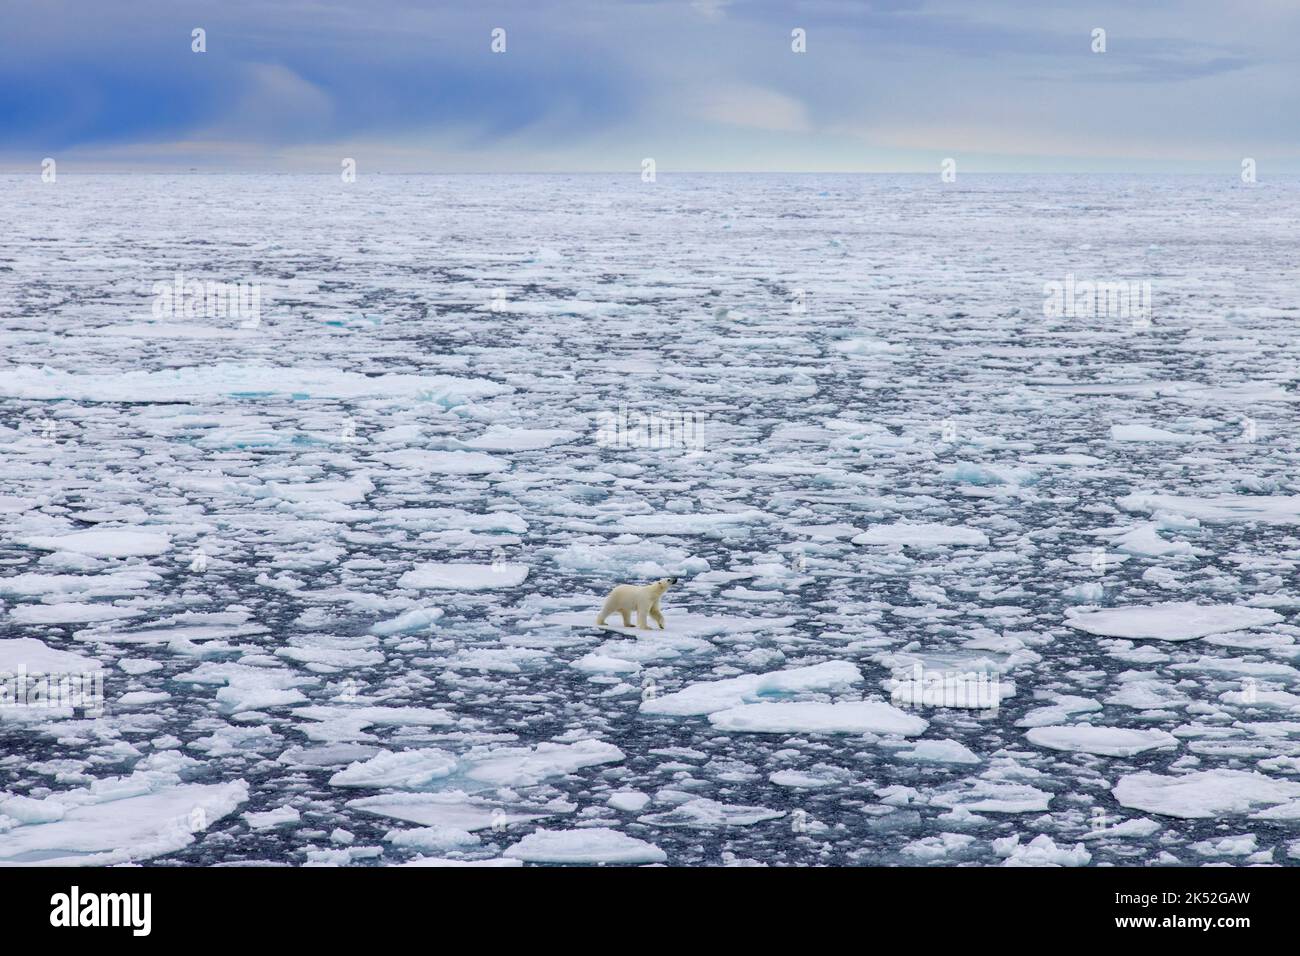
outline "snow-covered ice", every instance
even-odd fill
[[[1072,627],[1097,635],[1135,639],[1154,639],[1172,641],[1187,641],[1215,634],[1251,629],[1281,622],[1283,617],[1273,610],[1229,605],[1201,605],[1191,602],[1173,602],[1164,604],[1072,611],[1066,621]]]
[[[1152,749],[1178,746],[1177,738],[1165,731],[1157,729],[1133,729],[1085,725],[1036,727],[1026,732],[1026,739],[1038,746],[1050,749],[1118,757],[1129,757]]]
[[[505,857],[533,863],[620,863],[631,864],[660,863],[667,860],[667,855],[659,848],[648,842],[611,828],[595,828],[555,831],[539,828],[508,848],[504,853]]]
[[[853,544],[900,545],[913,548],[934,548],[956,545],[979,547],[988,546],[988,537],[978,529],[938,524],[931,524],[907,522],[899,522],[894,524],[877,525],[852,538]]]
[[[399,587],[419,589],[435,589],[457,591],[508,588],[517,587],[527,577],[528,569],[525,565],[503,563],[496,565],[441,563],[424,563],[403,574],[397,581]]]
[[[242,778],[220,783],[183,783],[174,767],[160,766],[123,777],[95,779],[86,787],[62,790],[38,800],[20,797],[0,801],[0,865],[112,865],[178,851],[201,838],[207,830],[248,801],[249,787]],[[165,760],[158,763],[179,765],[179,761]]]
[[[846,691],[863,682],[863,678],[856,666],[844,661],[829,661],[815,665],[782,669],[759,674],[748,674],[716,681],[702,682],[663,696],[652,696],[641,703],[641,710],[648,714],[695,715],[708,715],[772,697],[788,697],[800,693]]]
[[[1256,808],[1268,808],[1300,800],[1300,782],[1276,778],[1254,771],[1217,769],[1190,772],[1182,775],[1163,775],[1146,772],[1124,775],[1115,785],[1114,794],[1120,805],[1148,812],[1183,818],[1206,818],[1244,814]]]
[[[1247,189],[1229,178],[967,176],[941,194],[935,177],[784,176],[362,177],[348,190],[311,176],[81,176],[62,170],[56,187],[31,176],[3,176],[0,360],[0,862],[363,865],[705,864],[1110,865],[1293,862],[1300,858],[1300,430],[1296,430],[1300,180],[1278,176]],[[264,284],[260,325],[219,317],[152,318],[151,287],[174,276]],[[1066,277],[1153,280],[1151,320],[1043,314],[1043,284]],[[667,577],[663,631],[593,624],[612,585]],[[103,691],[98,702],[59,697],[61,680]]]
[[[720,730],[736,732],[790,734],[798,733],[885,734],[915,736],[923,733],[928,725],[927,721],[880,701],[840,701],[832,703],[804,702],[771,702],[747,704],[708,714],[710,723]]]

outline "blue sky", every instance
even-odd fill
[[[1300,170],[1300,4],[1293,0],[1089,3],[1046,0],[642,0],[421,3],[410,0],[108,0],[4,2],[5,29],[0,39],[0,165],[10,170],[35,168],[46,155],[60,160],[60,171],[154,169],[337,171],[342,157],[356,158],[359,171],[638,171],[643,157],[654,157],[660,170],[935,171],[942,157],[955,157],[961,171],[1236,171],[1243,156],[1257,159],[1261,173]],[[791,29],[807,31],[807,53],[791,51]],[[191,52],[193,28],[206,29],[207,53]],[[506,52],[491,53],[491,30],[506,29]],[[1106,53],[1092,53],[1092,30],[1106,29]]]

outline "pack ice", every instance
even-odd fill
[[[316,176],[80,176],[70,170],[55,183],[4,175],[0,326],[0,861],[7,864],[576,865],[1118,865],[1294,863],[1300,838],[1300,485],[1297,481],[1295,261],[1300,261],[1300,188],[1283,176],[1245,188],[1232,177],[963,176],[941,192],[933,176],[759,175],[361,177],[352,189]],[[263,284],[259,324],[213,315],[154,318],[150,288],[180,272],[193,279]],[[1153,281],[1150,317],[1044,314],[1043,285],[1065,279]],[[677,577],[662,601],[665,631],[593,625],[611,587]],[[215,211],[200,223],[175,209]]]

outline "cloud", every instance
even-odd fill
[[[802,132],[811,129],[806,107],[797,99],[777,91],[750,85],[736,84],[698,93],[696,117],[710,122],[769,131]]]
[[[1049,170],[1070,157],[1165,157],[1172,163],[1227,151],[1300,163],[1291,117],[1300,109],[1290,44],[1300,27],[1300,9],[1281,0],[1265,0],[1234,11],[1210,0],[1143,4],[1098,0],[1085,12],[1032,0],[909,0],[499,0],[488,9],[436,0],[288,0],[275,6],[249,0],[133,0],[129,8],[51,0],[10,10],[0,40],[0,160],[22,165],[44,155],[144,160],[153,145],[158,163],[275,168],[349,150],[436,172],[454,159],[476,169],[626,169],[631,157],[654,155],[679,168],[877,168],[930,168],[932,154],[1015,153]],[[1090,30],[1100,24],[1109,32],[1106,54],[1090,53]],[[500,25],[509,31],[507,53],[490,52],[490,31]],[[190,53],[190,29],[207,29],[208,53]],[[807,29],[807,53],[790,50],[792,27]]]
[[[723,18],[725,10],[731,4],[732,0],[690,0],[690,6],[705,19],[715,21]]]
[[[283,65],[270,63],[242,64],[238,71],[242,93],[204,135],[220,140],[230,136],[278,140],[310,138],[333,123],[335,114],[333,101],[330,95]]]

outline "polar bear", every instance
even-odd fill
[[[604,626],[605,618],[615,612],[620,614],[625,627],[631,626],[630,613],[634,609],[637,614],[637,629],[648,629],[647,614],[657,622],[660,629],[664,629],[664,620],[660,607],[660,599],[669,587],[677,582],[677,578],[662,578],[650,585],[619,585],[612,590],[606,599],[596,620],[597,626]]]

